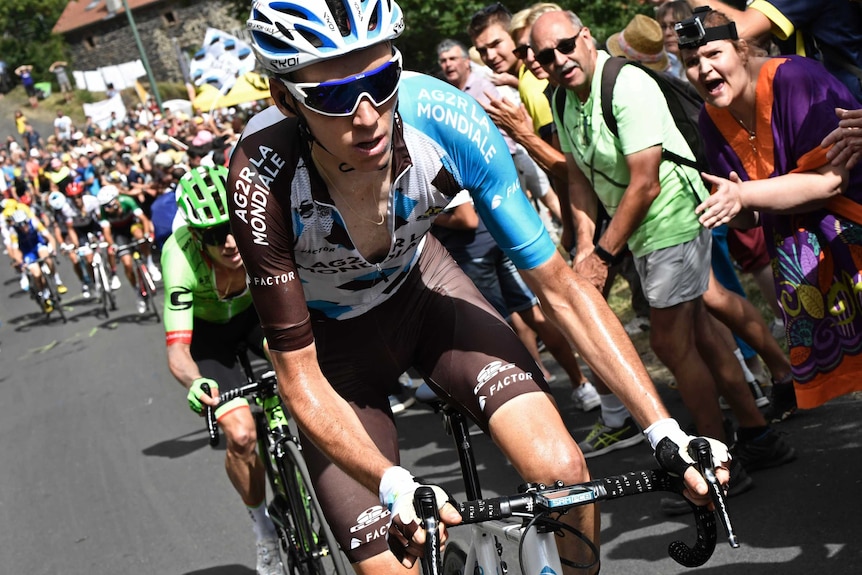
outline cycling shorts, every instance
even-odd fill
[[[111,228],[111,233],[115,244],[119,246],[130,244],[132,242],[136,240],[134,233],[137,230],[143,230],[142,226],[138,223],[135,223],[127,227],[117,228]],[[131,249],[125,249],[123,250],[118,250],[116,255],[121,256],[132,253]]]
[[[243,348],[263,359],[263,335],[258,316],[253,305],[247,309],[233,317],[226,323],[215,323],[194,317],[192,341],[190,345],[190,354],[197,364],[202,376],[215,380],[218,384],[221,393],[240,387],[247,381],[237,354]],[[246,398],[238,398],[217,409],[217,419],[238,407],[248,405]]]
[[[388,395],[401,391],[397,378],[411,366],[420,372],[438,396],[459,408],[487,433],[489,419],[502,404],[522,394],[549,390],[535,362],[506,322],[483,297],[438,241],[429,234],[418,264],[391,298],[361,316],[342,321],[311,315],[320,368],[334,389],[348,402],[383,455],[395,463],[399,462],[397,431],[389,405]],[[358,562],[388,550],[386,535],[390,512],[381,506],[377,494],[369,491],[331,463],[304,435],[300,434],[305,457],[325,515],[339,543],[352,562]]]
[[[42,257],[46,256],[50,254],[50,250],[47,246],[43,245],[39,245],[33,250],[23,254],[23,263],[26,265],[30,265],[36,262]]]

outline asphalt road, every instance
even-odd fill
[[[162,325],[135,313],[133,294],[127,285],[119,293],[120,309],[108,319],[95,315],[95,304],[81,300],[68,265],[62,268],[73,287],[66,298],[67,323],[44,324],[33,302],[19,290],[16,276],[4,261],[0,268],[0,520],[0,575],[95,575],[120,573],[138,575],[241,575],[253,573],[254,547],[249,521],[223,470],[223,449],[211,450],[201,421],[188,410],[183,393],[166,368]],[[602,507],[603,575],[694,573],[787,574],[807,573],[862,574],[862,527],[862,401],[846,397],[780,425],[800,454],[796,463],[754,474],[756,489],[729,501],[742,548],[734,551],[721,541],[712,560],[698,571],[679,568],[666,556],[666,545],[675,538],[692,539],[687,519],[666,519],[658,509],[659,496],[651,495],[607,503]],[[455,456],[436,414],[416,406],[398,416],[404,466],[463,497]],[[485,437],[473,436],[486,496],[514,492],[519,480]],[[592,474],[600,476],[655,466],[644,444],[590,461]],[[597,416],[570,410],[567,385],[561,382],[553,387],[573,435],[582,439]],[[685,421],[680,401],[670,389],[661,388],[669,408]],[[467,528],[454,528],[453,539],[463,540]]]

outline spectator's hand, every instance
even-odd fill
[[[216,381],[209,378],[202,377],[195,379],[188,391],[187,398],[190,409],[198,414],[202,414],[204,404],[214,407],[218,405],[218,385]],[[209,385],[211,395],[209,395],[201,389],[202,384]]]
[[[425,532],[420,526],[414,506],[414,494],[416,489],[421,486],[406,469],[394,465],[385,472],[380,484],[379,493],[381,502],[389,508],[391,512],[388,541],[390,549],[403,566],[410,568],[424,554]],[[448,496],[440,487],[431,485],[439,510],[441,523],[440,528],[440,541],[444,544],[447,538],[446,525],[454,525],[461,522],[461,516],[448,501]]]
[[[839,126],[824,138],[821,144],[822,148],[832,148],[827,151],[826,156],[835,167],[844,167],[848,170],[852,169],[862,158],[862,109],[848,110],[841,108],[836,108],[835,112],[840,120]]]
[[[492,73],[488,75],[492,83],[498,86],[502,85],[506,85],[517,89],[519,84],[518,78],[510,73]]]
[[[699,221],[704,227],[711,229],[727,223],[739,214],[745,208],[742,204],[740,188],[742,181],[736,172],[731,172],[728,179],[723,178],[706,173],[702,174],[705,180],[713,185],[715,192],[694,210],[700,216]]]
[[[495,125],[505,130],[511,137],[517,141],[521,141],[523,136],[533,134],[533,123],[525,108],[522,104],[516,104],[504,98],[493,98],[488,93],[484,94],[489,98],[488,104],[482,104],[482,106],[491,118]]]
[[[608,277],[608,264],[603,261],[594,253],[590,253],[589,255],[579,260],[575,257],[574,271],[586,279],[602,293]]]

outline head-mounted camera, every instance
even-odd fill
[[[709,6],[695,8],[692,17],[675,24],[674,28],[679,40],[678,45],[680,49],[696,49],[713,40],[737,40],[738,36],[735,22],[713,27],[705,28],[703,24],[704,19],[712,10]]]

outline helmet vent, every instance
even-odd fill
[[[333,16],[335,23],[338,27],[342,37],[351,36],[352,22],[345,4],[344,0],[325,0]]]
[[[280,22],[275,22],[275,25],[282,34],[289,40],[293,41],[294,39],[293,31],[285,26]]]

